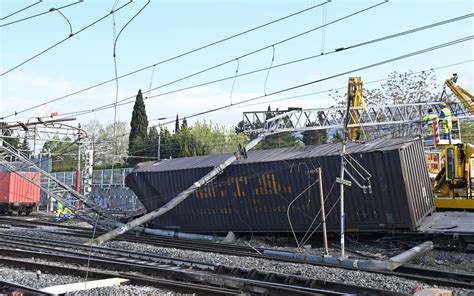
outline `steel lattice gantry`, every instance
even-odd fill
[[[4,167],[9,172],[15,173],[15,174],[39,187],[41,191],[54,198],[63,204],[63,206],[70,209],[74,214],[78,218],[93,225],[96,223],[100,224],[104,221],[114,221],[115,219],[109,215],[105,215],[89,198],[81,194],[63,182],[59,180],[54,176],[38,167],[35,163],[26,156],[6,142],[0,141],[0,167]],[[40,173],[45,182],[39,183],[29,177],[25,172],[29,170]],[[68,204],[66,200],[68,197],[80,202],[81,208],[77,209],[73,206]],[[43,183],[49,184],[46,187]],[[102,227],[100,228],[107,229],[106,227]]]
[[[266,119],[285,113],[288,114],[276,121],[271,121],[269,124],[278,125],[278,131],[294,131],[317,130],[336,128],[342,128],[345,116],[345,107],[337,107],[334,108],[300,109],[296,108],[292,110],[243,112],[243,131],[246,133],[258,133],[264,130],[269,130],[265,123]],[[368,127],[374,127],[386,125],[414,123],[420,122],[422,118],[430,107],[435,113],[439,113],[440,109],[440,102],[424,102],[419,103],[392,105],[385,106],[372,105],[365,108],[359,107],[350,109],[350,115],[354,122],[359,122],[356,124],[349,124],[348,128],[357,126]],[[447,103],[447,107],[452,111],[452,116],[461,119],[474,117],[460,102]]]

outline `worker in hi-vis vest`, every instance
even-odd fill
[[[438,117],[439,116],[435,113],[433,111],[430,107],[428,110],[428,113],[423,116],[422,121],[426,124],[428,136],[426,137],[431,138],[434,136],[433,133],[433,120],[437,119]]]
[[[441,126],[442,124],[441,131],[442,129],[443,138],[446,139],[450,139],[451,137],[452,122],[451,111],[446,107],[446,103],[445,102],[441,102],[440,106],[442,108],[439,115]]]

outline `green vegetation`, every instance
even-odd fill
[[[147,160],[138,156],[145,156],[146,152],[143,151],[148,143],[148,121],[142,94],[141,90],[139,90],[137,95],[132,114],[130,135],[129,136],[129,143],[128,150],[129,156],[128,161],[129,165],[134,165],[138,163]]]
[[[59,138],[59,136],[54,136],[53,139],[45,142],[42,149],[42,153],[47,155],[51,155],[52,169],[53,172],[60,171],[71,171],[76,169],[77,161],[77,145],[73,143],[72,139],[69,137]]]
[[[474,122],[472,121],[465,121],[461,122],[461,136],[463,143],[469,143],[474,145]]]

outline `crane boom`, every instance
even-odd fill
[[[472,94],[467,90],[461,87],[456,84],[458,77],[459,76],[455,73],[454,72],[453,76],[445,81],[445,87],[446,89],[446,85],[460,101],[468,111],[471,115],[474,115],[474,95]],[[445,88],[441,96],[442,97],[445,92]]]

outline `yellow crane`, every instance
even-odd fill
[[[433,192],[436,198],[435,201],[436,208],[457,209],[474,209],[474,145],[461,142],[460,133],[457,139],[440,139],[436,145],[439,150],[443,161],[442,168],[436,176],[433,182]],[[458,78],[458,74],[453,74],[453,76],[445,81],[445,83],[441,98],[446,94],[446,87],[448,87],[470,113],[474,116],[474,97],[470,92],[456,84]]]
[[[460,124],[458,119],[452,118],[453,124],[452,135],[447,139],[438,139],[436,146],[439,155],[439,159],[444,161],[441,167],[433,182],[432,190],[436,198],[434,202],[437,208],[454,209],[474,209],[474,145],[462,143],[461,138]],[[360,110],[366,107],[362,96],[363,84],[361,77],[350,77],[348,85],[348,100],[350,105],[349,118],[349,139],[353,141],[359,140],[361,131],[360,122]],[[458,74],[453,74],[453,76],[445,81],[444,89],[441,95],[441,100],[446,93],[446,87],[448,87],[464,106],[469,113],[474,115],[474,96],[467,90],[461,87],[456,84],[458,78]]]

